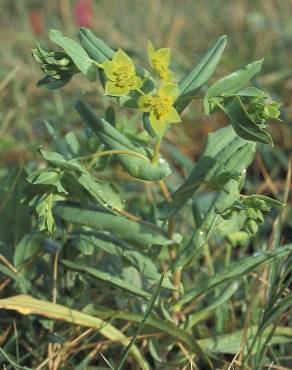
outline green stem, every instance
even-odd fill
[[[153,165],[157,165],[158,161],[159,154],[160,152],[161,138],[158,138],[156,142],[154,148],[153,154],[151,162]]]
[[[136,88],[136,92],[137,91],[142,95],[146,95],[140,88]]]
[[[149,159],[145,156],[142,154],[133,151],[127,150],[123,150],[116,149],[112,150],[108,150],[100,152],[98,152],[90,156],[80,157],[76,159],[81,160],[87,159],[92,157],[93,158],[89,164],[88,166],[89,170],[95,163],[98,157],[104,156],[117,154],[118,155],[124,155],[135,156],[144,160],[149,161]]]

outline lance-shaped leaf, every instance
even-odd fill
[[[174,269],[184,267],[191,262],[192,259],[196,256],[199,251],[208,240],[211,234],[213,229],[216,225],[218,220],[220,220],[220,216],[217,214],[223,212],[232,206],[239,197],[239,182],[235,180],[230,180],[223,188],[218,194],[214,202],[208,211],[204,218],[199,228],[195,230],[195,231],[192,237],[180,251],[175,262],[173,267]]]
[[[41,149],[40,152],[43,158],[54,167],[61,168],[62,170],[75,172],[74,180],[82,186],[100,205],[111,208],[115,210],[119,210],[123,208],[123,204],[120,196],[114,187],[108,183],[104,182],[98,180],[94,177],[76,160],[72,159],[68,160],[62,155],[58,153],[54,152],[48,152]]]
[[[205,320],[209,317],[214,314],[214,313],[218,308],[223,306],[231,297],[234,294],[238,291],[239,287],[239,282],[235,281],[226,286],[222,287],[220,294],[206,307],[205,307],[201,310],[189,315],[188,320],[187,328],[190,329],[194,326],[199,322]]]
[[[99,331],[101,335],[110,340],[120,342],[123,346],[127,346],[131,341],[120,331],[110,324],[97,317],[94,317],[79,311],[57,304],[42,300],[39,300],[27,295],[19,295],[3,299],[0,300],[0,308],[7,310],[14,310],[23,315],[39,315],[50,319],[64,321],[76,325],[92,328]],[[131,348],[131,354],[139,364],[143,370],[151,370],[143,356],[134,344]]]
[[[193,196],[202,184],[207,184],[220,189],[229,179],[238,178],[243,170],[246,169],[253,159],[255,151],[255,144],[245,141],[238,137],[231,126],[227,126],[216,131],[208,135],[207,143],[204,151],[202,155],[187,178],[183,183],[173,194],[172,202],[161,204],[161,218],[168,218],[179,211],[184,204]]]
[[[141,223],[130,220],[124,217],[100,211],[89,209],[83,209],[79,207],[62,203],[58,203],[54,210],[54,214],[55,214],[64,220],[71,223],[87,226],[97,231],[106,231],[123,239],[145,247],[148,247],[154,244],[161,245],[167,245],[173,242],[167,238],[162,230],[154,225],[143,222]]]
[[[90,56],[93,59],[98,63],[100,64],[109,60],[111,60],[115,53],[115,51],[110,48],[105,42],[93,35],[91,31],[89,29],[85,28],[80,28],[79,35],[81,44]]]
[[[85,50],[75,41],[67,37],[64,37],[60,31],[56,30],[50,30],[50,40],[60,46],[69,56],[73,61],[77,68],[86,76],[89,81],[96,81],[96,75],[97,67],[95,66],[93,61]]]
[[[251,344],[253,340],[257,330],[257,326],[251,326],[246,332],[246,329],[238,330],[228,334],[222,335],[215,337],[203,339],[198,341],[199,345],[204,349],[214,353],[223,353],[228,354],[235,355],[240,352],[243,341],[248,341],[249,344]],[[292,343],[292,328],[286,327],[277,327],[274,334],[269,343],[273,344],[277,344]],[[262,335],[261,339],[263,340],[267,338],[270,332],[273,328],[273,326],[269,326]],[[257,346],[254,346],[254,350],[258,348]]]
[[[125,154],[117,154],[119,157],[125,169],[134,177],[147,181],[158,181],[170,174],[170,169],[166,161],[161,158],[157,165],[153,165],[146,157],[146,152],[141,148],[134,146],[128,138],[118,131],[108,122],[96,116],[95,112],[87,105],[81,101],[77,101],[76,108],[79,113],[86,123],[107,147],[114,150],[125,151]],[[128,150],[129,154],[126,153]]]
[[[159,280],[161,274],[158,270],[156,265],[151,258],[137,250],[130,244],[114,236],[99,232],[92,233],[86,232],[78,232],[72,234],[70,239],[73,245],[79,247],[85,245],[89,248],[95,249],[96,248],[102,249],[104,252],[112,255],[121,257],[141,272],[141,274],[151,280]],[[170,274],[165,273],[165,275],[162,286],[170,289],[174,289],[174,287],[170,280]]]
[[[67,260],[61,260],[62,264],[69,269],[80,272],[83,272],[105,283],[121,289],[131,293],[137,296],[145,298],[150,298],[151,294],[138,287],[136,287],[132,284],[118,277],[103,271],[91,267],[85,266],[79,263],[75,263],[71,261]]]
[[[210,98],[219,96],[226,95],[234,94],[245,88],[250,79],[260,72],[263,63],[263,59],[249,64],[243,69],[240,69],[221,79],[215,82],[207,91],[204,98],[204,104],[205,114],[211,114],[212,107],[210,104]]]
[[[180,307],[185,304],[195,299],[202,294],[207,292],[213,289],[221,284],[225,283],[229,281],[234,281],[240,279],[264,263],[269,262],[276,258],[282,258],[286,256],[292,252],[292,244],[288,244],[278,248],[271,251],[257,253],[252,256],[244,258],[237,262],[235,262],[226,267],[221,271],[210,277],[201,282],[198,286],[186,293],[177,303],[178,307]]]
[[[175,105],[178,112],[182,112],[185,108],[190,102],[194,96],[200,89],[209,79],[213,74],[221,58],[226,45],[226,36],[221,36],[211,48],[207,52],[202,58],[199,62],[190,72],[185,75],[179,83],[180,96]]]

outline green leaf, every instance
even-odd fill
[[[38,87],[43,88],[49,90],[54,90],[62,88],[64,86],[70,82],[73,76],[74,75],[70,75],[70,76],[60,79],[56,79],[50,76],[46,76],[42,79],[38,81],[37,86]]]
[[[282,258],[291,253],[292,251],[292,244],[288,244],[272,251],[257,253],[252,256],[245,258],[226,267],[221,271],[201,282],[198,287],[195,288],[186,293],[177,303],[178,307],[180,307],[189,302],[195,299],[202,294],[207,292],[213,289],[221,284],[232,280],[233,281],[240,279],[264,263],[273,261],[276,258]]]
[[[44,235],[40,233],[38,233],[32,232],[32,233],[25,235],[17,245],[15,248],[14,256],[13,261],[14,265],[17,269],[21,268],[21,265],[32,257],[42,249],[42,247],[44,239]]]
[[[28,178],[27,176],[27,181],[32,184],[54,185],[58,183],[62,177],[63,173],[57,169],[53,169],[48,168],[44,169],[40,169],[33,172],[29,174]]]
[[[109,47],[100,39],[93,35],[91,31],[89,29],[85,28],[80,28],[79,35],[81,44],[87,52],[92,59],[101,64],[102,63],[112,59],[115,53],[116,52]]]
[[[97,269],[85,266],[79,263],[75,263],[71,261],[67,260],[61,260],[62,264],[68,268],[79,272],[83,272],[93,277],[110,285],[114,286],[131,293],[137,296],[145,298],[150,298],[151,294],[129,283],[118,277]]]
[[[255,151],[255,145],[245,141],[238,137],[230,125],[220,129],[208,135],[206,147],[202,155],[187,178],[177,190],[173,193],[172,202],[168,203],[164,202],[160,207],[160,214],[161,218],[165,219],[177,213],[196,192],[202,184],[208,184],[216,188],[218,185],[218,179],[224,172],[226,183],[236,173],[238,177],[249,165],[253,159]],[[224,186],[224,182],[220,187]]]
[[[66,160],[61,154],[54,152],[47,152],[41,149],[40,151],[43,158],[47,161],[53,166],[61,169],[65,171],[75,171],[74,181],[78,183],[101,205],[105,207],[110,207],[116,210],[121,210],[123,207],[123,203],[121,198],[118,192],[111,184],[104,182],[98,180],[93,176],[77,161],[73,159],[71,160]]]
[[[162,143],[162,149],[165,150],[178,165],[183,167],[186,171],[188,174],[193,169],[194,163],[188,156],[184,154],[172,144],[170,142],[164,141]]]
[[[226,100],[226,103],[224,103],[224,111],[230,119],[232,125],[236,133],[242,138],[246,140],[268,144],[272,145],[273,143],[270,133],[267,130],[267,124],[260,124],[256,123],[252,117],[247,111],[244,106],[240,98],[241,97],[234,97]]]
[[[247,206],[247,207],[251,207],[258,208],[263,211],[268,211],[272,208],[281,208],[286,205],[279,201],[269,197],[261,195],[253,194],[252,195],[244,196],[242,200],[243,204]]]
[[[96,80],[96,71],[97,69],[92,60],[84,49],[75,41],[67,37],[64,37],[60,31],[51,29],[49,34],[50,40],[60,46],[71,58],[79,70],[86,76],[88,80],[92,82]]]
[[[49,152],[42,149],[38,150],[42,156],[48,163],[54,167],[59,168],[63,170],[70,170],[75,171],[81,173],[85,171],[85,170],[79,162],[75,160],[67,160],[60,154],[56,152]]]
[[[182,248],[178,254],[175,262],[173,266],[173,269],[184,267],[191,262],[191,261],[197,254],[203,246],[208,240],[213,230],[217,223],[220,218],[219,213],[230,208],[239,197],[239,185],[238,181],[230,180],[223,188],[218,194],[214,202],[210,207],[203,220],[199,228],[196,229],[193,235],[183,248]]]
[[[249,344],[251,344],[255,335],[257,330],[257,326],[251,326],[246,333],[246,329],[238,330],[231,333],[215,337],[203,339],[198,341],[199,345],[205,350],[215,353],[223,353],[227,354],[236,355],[240,350],[243,340]],[[288,343],[292,342],[292,329],[288,327],[279,327],[275,329],[275,334],[271,340],[271,344],[275,344]],[[268,337],[269,333],[272,328],[269,326],[263,334],[263,338]]]
[[[146,223],[139,223],[128,219],[124,217],[100,211],[91,210],[59,203],[54,209],[54,213],[66,221],[72,223],[74,223],[86,226],[98,231],[106,231],[112,233],[116,236],[145,247],[149,247],[154,244],[161,245],[168,245],[173,242],[167,238],[161,229],[153,225]]]
[[[207,52],[200,61],[189,73],[185,75],[179,83],[179,87],[180,95],[175,105],[178,112],[181,113],[189,103],[192,99],[194,95],[198,92],[202,85],[206,83],[213,74],[217,66],[221,59],[224,50],[226,45],[226,36],[221,36],[211,48]]]
[[[70,157],[70,154],[68,150],[67,146],[65,146],[63,140],[62,140],[59,138],[55,128],[47,121],[44,121],[45,126],[48,134],[52,142],[54,147],[57,151],[60,154],[67,159],[71,158]]]
[[[124,207],[121,197],[117,190],[110,184],[105,182],[99,181],[93,176],[89,172],[85,172],[76,178],[77,182],[88,191],[89,194],[101,205],[106,207],[110,207],[115,210],[122,210]]]
[[[106,322],[97,317],[94,317],[70,308],[57,304],[42,300],[35,299],[27,295],[19,295],[3,299],[0,300],[0,309],[14,310],[23,315],[38,315],[56,320],[64,321],[76,325],[92,328],[99,331],[101,335],[110,340],[120,342],[123,346],[127,346],[131,341],[121,332],[109,323]],[[143,370],[150,370],[143,356],[135,345],[131,347],[131,354],[139,364]]]
[[[131,151],[135,153],[123,154],[117,154],[126,170],[134,177],[147,181],[158,181],[170,174],[170,169],[167,162],[161,158],[157,165],[153,165],[149,160],[138,157],[147,155],[145,151],[142,147],[135,147],[130,140],[124,135],[118,131],[109,123],[103,119],[100,119],[90,107],[81,101],[77,101],[76,108],[78,112],[85,122],[108,148],[115,150]],[[137,156],[133,155],[137,152]]]
[[[26,279],[18,272],[13,271],[0,263],[0,272],[5,275],[9,277],[16,282],[19,286],[20,291],[25,293],[30,292],[36,295],[41,298],[44,298],[44,295],[39,291],[33,285],[30,281]]]
[[[80,243],[84,242],[84,245],[91,246],[94,248],[99,248],[103,250],[103,251],[112,255],[119,256],[126,260],[133,266],[137,268],[140,272],[144,276],[151,280],[158,280],[161,275],[158,271],[155,263],[146,255],[134,249],[134,247],[128,243],[112,235],[108,235],[103,233],[79,233],[72,235],[72,239],[73,243]],[[168,274],[165,274],[165,277],[163,281],[163,287],[170,289],[174,289],[173,285],[170,280]]]
[[[236,93],[237,96],[249,97],[266,98],[266,94],[262,91],[254,87],[247,87],[237,92]],[[227,95],[228,97],[228,94],[224,94],[225,96]],[[231,94],[231,96],[233,95],[235,94]]]
[[[238,291],[239,285],[237,281],[230,283],[229,286],[223,288],[219,296],[215,298],[214,299],[208,306],[203,309],[199,311],[189,315],[188,320],[187,328],[190,329],[194,326],[199,322],[205,320],[209,317],[215,312],[217,308],[222,307],[222,306],[226,301],[230,299],[232,295]]]
[[[215,82],[207,91],[204,98],[204,104],[205,114],[209,115],[211,111],[210,102],[209,103],[210,98],[225,95],[235,94],[244,88],[252,77],[259,73],[261,69],[263,63],[263,59],[249,64],[243,69],[240,69],[221,79]]]

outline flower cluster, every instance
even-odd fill
[[[149,114],[149,120],[152,127],[156,134],[160,137],[164,135],[169,124],[182,122],[180,117],[174,106],[174,104],[179,95],[178,85],[173,82],[175,78],[175,73],[168,67],[170,66],[171,52],[169,48],[163,48],[155,50],[153,45],[149,40],[148,45],[148,57],[151,68],[158,77],[160,81],[160,86],[154,94],[146,94],[143,90],[143,85],[145,81],[138,75],[134,64],[132,60],[123,50],[119,49],[114,55],[111,61],[106,61],[98,66],[104,71],[106,77],[105,90],[105,95],[120,97],[128,94],[133,91],[137,92],[142,95],[138,99],[138,107],[141,111]]]

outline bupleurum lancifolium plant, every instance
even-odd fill
[[[184,74],[174,66],[170,48],[157,48],[156,42],[145,45],[143,67],[122,48],[113,49],[87,29],[81,28],[80,44],[55,30],[50,30],[50,40],[62,50],[48,49],[39,45],[32,53],[46,75],[37,85],[50,90],[63,88],[78,72],[103,92],[104,96],[90,96],[90,102],[98,101],[99,111],[89,105],[85,93],[76,101],[75,108],[87,128],[82,133],[72,130],[63,137],[50,122],[44,122],[55,150],[49,151],[41,147],[39,151],[46,165],[29,170],[24,201],[36,215],[34,253],[41,253],[43,242],[59,265],[52,311],[56,302],[71,309],[73,316],[64,318],[65,308],[56,316],[39,308],[37,314],[99,329],[97,335],[111,341],[104,347],[109,362],[120,370],[126,361],[138,369],[180,369],[186,369],[192,359],[195,369],[222,369],[225,354],[234,355],[240,352],[241,369],[258,368],[265,357],[268,339],[273,335],[272,312],[259,305],[263,313],[249,323],[245,322],[246,311],[235,312],[243,319],[237,333],[228,333],[228,319],[233,301],[244,300],[244,290],[252,278],[250,274],[263,265],[286,258],[291,252],[291,244],[279,247],[280,238],[275,238],[273,247],[255,243],[269,211],[282,207],[284,203],[266,196],[254,194],[249,190],[247,169],[253,161],[257,145],[273,144],[267,125],[272,121],[280,121],[280,105],[250,83],[262,68],[263,60],[258,60],[212,83],[210,81],[225,49],[226,36],[220,37],[191,70]],[[204,112],[208,116],[220,111],[225,114],[230,124],[209,134],[201,156],[195,164],[166,139],[176,124],[176,135],[184,129],[184,111],[194,99],[201,99]],[[235,248],[251,248],[256,254],[237,259],[232,257]],[[36,307],[44,296],[26,297],[26,304]],[[225,269],[217,269],[218,250],[224,257]],[[124,353],[117,357],[118,343],[126,347]],[[202,328],[201,322],[209,323],[210,331]],[[282,340],[280,334],[273,338],[275,344]],[[209,271],[202,267],[202,260],[206,261]],[[143,341],[136,339],[143,329]],[[32,267],[31,276],[38,276]],[[273,310],[279,309],[275,300]]]

